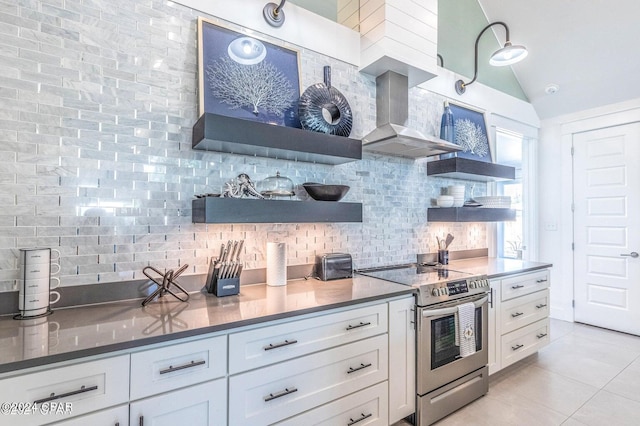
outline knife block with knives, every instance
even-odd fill
[[[240,281],[240,275],[242,271],[242,265],[239,258],[245,240],[235,241],[230,240],[226,246],[223,244],[221,248],[220,255],[217,259],[212,259],[210,263],[206,284],[207,292],[215,295],[219,297],[226,296],[235,295],[239,293]]]

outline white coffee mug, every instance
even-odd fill
[[[56,277],[49,277],[47,278],[36,279],[30,280],[25,280],[20,282],[20,290],[22,293],[27,295],[40,293],[55,289],[60,286],[60,278]]]
[[[50,297],[49,302],[50,304],[54,304],[58,302],[60,300],[61,294],[57,291],[50,291]],[[51,298],[52,294],[55,298],[55,300],[51,300]]]

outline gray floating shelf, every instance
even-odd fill
[[[362,156],[362,144],[360,140],[276,125],[224,116],[211,113],[204,113],[193,127],[192,148],[196,150],[204,150],[237,154],[334,165],[360,160]]]
[[[516,211],[512,209],[500,208],[461,207],[457,208],[429,208],[427,211],[427,222],[491,222],[514,221],[516,218]]]
[[[207,197],[192,200],[192,222],[197,223],[316,223],[351,222],[362,222],[362,203],[320,201],[307,201],[273,200],[226,198],[214,197]]]
[[[490,181],[511,180],[515,179],[515,169],[514,167],[459,157],[444,159],[432,161],[427,163],[427,175],[432,176],[437,176],[476,181]]]

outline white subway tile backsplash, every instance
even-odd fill
[[[368,154],[359,162],[333,166],[191,150],[192,127],[198,117],[196,21],[200,13],[168,1],[87,0],[74,2],[58,0],[22,0],[18,6],[0,2],[0,54],[3,77],[0,86],[0,200],[6,208],[0,211],[0,291],[16,290],[18,247],[54,247],[62,252],[62,285],[69,286],[145,278],[140,271],[149,264],[163,271],[189,263],[188,273],[206,273],[209,260],[219,255],[220,245],[232,239],[246,239],[243,255],[246,269],[265,268],[266,241],[285,241],[288,246],[288,263],[295,266],[314,262],[315,255],[330,251],[351,253],[357,267],[413,261],[415,253],[435,250],[435,236],[449,231],[456,236],[452,249],[485,248],[487,228],[481,224],[426,224],[426,209],[449,180],[426,178],[426,162]],[[278,172],[292,179],[303,197],[302,182],[344,183],[352,186],[344,201],[363,202],[364,220],[363,224],[286,224],[212,225],[191,223],[191,201],[195,193],[220,192],[225,182],[244,172],[257,182]],[[359,138],[375,127],[375,79],[359,73],[356,67],[300,48],[302,89],[323,80],[323,66],[332,66],[332,84],[346,96],[354,112],[352,137]],[[414,87],[410,92],[410,124],[425,133],[438,134],[443,98]]]

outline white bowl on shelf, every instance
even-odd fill
[[[475,201],[481,204],[483,208],[511,208],[511,196],[485,196],[483,197],[474,197]]]
[[[454,197],[450,195],[441,195],[436,199],[438,207],[449,208],[447,207],[452,207],[454,204]]]
[[[447,193],[450,195],[457,196],[464,196],[465,189],[465,185],[452,185],[448,186]]]

